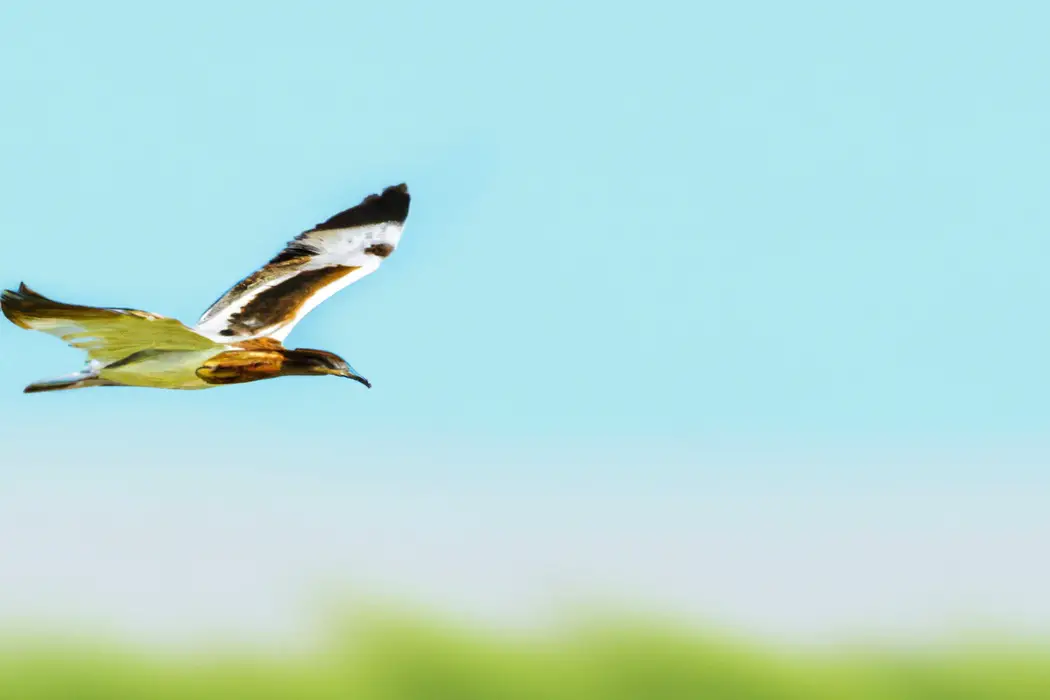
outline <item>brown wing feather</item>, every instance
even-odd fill
[[[301,272],[267,289],[256,296],[239,311],[230,316],[227,329],[221,335],[236,336],[249,336],[294,320],[297,313],[310,299],[314,295],[326,287],[358,269],[358,267],[335,265]]]
[[[279,341],[273,338],[267,337],[261,337],[247,340],[235,343],[234,346],[245,350],[258,350],[263,351],[268,350],[281,351],[285,350],[284,345]]]

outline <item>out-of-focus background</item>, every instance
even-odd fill
[[[1047,7],[1037,3],[735,3],[731,4],[485,3],[183,3],[169,7],[101,2],[83,6],[9,3],[0,8],[0,285],[26,284],[66,302],[136,307],[193,322],[217,296],[301,231],[388,185],[407,181],[414,198],[401,248],[380,271],[327,302],[298,327],[288,343],[339,352],[376,385],[372,391],[338,380],[286,379],[201,393],[101,390],[23,397],[25,383],[78,369],[80,355],[45,336],[0,326],[0,681],[23,697],[138,697],[163,690],[170,697],[709,697],[1047,697],[1050,629],[1050,402],[1050,275]]]

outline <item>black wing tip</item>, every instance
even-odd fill
[[[406,183],[399,184],[386,187],[381,193],[368,195],[358,204],[340,213],[317,225],[313,230],[323,230],[373,225],[383,223],[393,223],[404,224],[409,212],[411,197]]]
[[[386,187],[381,193],[369,195],[359,204],[343,213],[348,213],[357,210],[371,210],[377,219],[369,223],[397,222],[402,224],[407,218],[411,198],[408,191],[408,187],[406,183]]]
[[[393,218],[391,220],[402,224],[407,218],[411,199],[406,182],[399,184],[385,188],[379,197],[385,210],[391,214]]]

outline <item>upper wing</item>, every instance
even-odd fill
[[[24,328],[40,331],[58,337],[72,346],[86,351],[90,359],[106,364],[118,361],[134,353],[149,349],[174,350],[203,350],[222,347],[190,329],[177,320],[137,310],[114,308],[103,308],[73,305],[54,301],[34,292],[23,284],[18,291],[4,290],[0,302],[4,315],[14,323]]]
[[[195,328],[206,336],[226,342],[261,337],[270,337],[283,341],[298,322],[323,301],[350,284],[378,269],[382,261],[396,249],[408,214],[410,199],[406,184],[386,188],[382,193],[368,196],[359,204],[336,215],[300,235],[266,265],[235,285],[206,311]]]

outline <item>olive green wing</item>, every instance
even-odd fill
[[[18,291],[5,290],[0,301],[4,315],[15,324],[23,328],[40,331],[59,338],[71,346],[86,351],[90,359],[106,364],[117,361],[142,350],[197,350],[216,349],[222,346],[195,332],[177,320],[133,309],[92,307],[67,304],[49,299],[31,290],[23,284]]]

